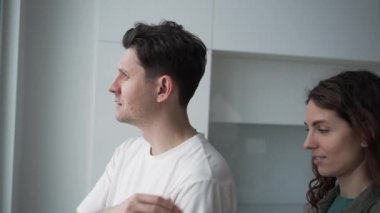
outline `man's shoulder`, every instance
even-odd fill
[[[146,144],[145,140],[141,137],[131,137],[127,139],[117,147],[114,153],[114,155],[122,155],[126,153],[133,152],[134,152],[140,149],[143,149]]]
[[[215,149],[208,141],[205,145],[204,144],[208,165],[212,173],[213,178],[215,178],[219,180],[225,179],[229,180],[232,179],[232,174],[228,164],[224,157],[220,154],[220,152]]]
[[[130,137],[126,139],[123,143],[119,145],[119,149],[120,148],[124,149],[129,147],[140,146],[146,143],[143,137]]]
[[[202,136],[200,138],[200,143],[197,143],[193,148],[187,155],[189,156],[188,161],[183,162],[187,164],[185,167],[191,176],[196,179],[213,180],[221,181],[226,180],[232,180],[232,175],[229,167],[223,156],[212,146],[207,139]]]

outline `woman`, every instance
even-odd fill
[[[380,213],[380,77],[368,71],[346,71],[328,79],[320,81],[318,85],[309,92],[306,104],[305,124],[307,131],[307,136],[304,143],[304,148],[310,150],[312,154],[312,169],[315,176],[310,182],[307,196],[309,212],[328,213],[337,212],[354,213]]]

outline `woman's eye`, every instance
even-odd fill
[[[324,134],[329,132],[329,130],[324,128],[319,128],[318,131]]]

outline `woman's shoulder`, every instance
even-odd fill
[[[372,201],[368,207],[368,210],[364,212],[369,213],[379,213],[380,211],[380,187],[378,186],[373,186],[370,197],[372,198]]]
[[[378,197],[369,207],[367,211],[364,212],[366,213],[379,213],[380,211],[380,197]]]

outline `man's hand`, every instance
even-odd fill
[[[171,200],[165,199],[159,196],[144,194],[135,194],[118,205],[112,208],[106,210],[101,213],[137,213],[135,212],[142,213],[181,213],[180,209],[176,206],[174,204]]]

